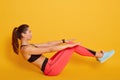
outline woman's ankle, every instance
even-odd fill
[[[103,52],[99,52],[97,53],[96,53],[95,57],[98,58],[104,57],[103,56]]]

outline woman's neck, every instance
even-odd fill
[[[23,38],[22,40],[21,38],[21,45],[29,45],[28,40],[27,40]]]

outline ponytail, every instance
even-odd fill
[[[14,52],[17,54],[19,53],[19,44],[18,39],[22,40],[21,39],[22,37],[21,33],[25,33],[27,30],[29,26],[30,25],[24,24],[20,25],[17,29],[17,27],[14,28],[12,34],[12,44]]]
[[[19,53],[19,48],[18,37],[17,32],[17,28],[16,26],[13,30],[12,35],[12,44],[14,52],[17,54]]]

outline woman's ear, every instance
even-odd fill
[[[25,37],[27,35],[25,33],[21,33],[21,37]]]

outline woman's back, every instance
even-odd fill
[[[31,63],[35,64],[36,66],[41,68],[43,63],[45,59],[45,57],[43,55],[39,54],[36,55],[31,53],[27,53],[29,52],[29,47],[35,48],[34,47],[36,46],[30,45],[21,45],[21,48],[20,49],[21,53],[26,60]]]

